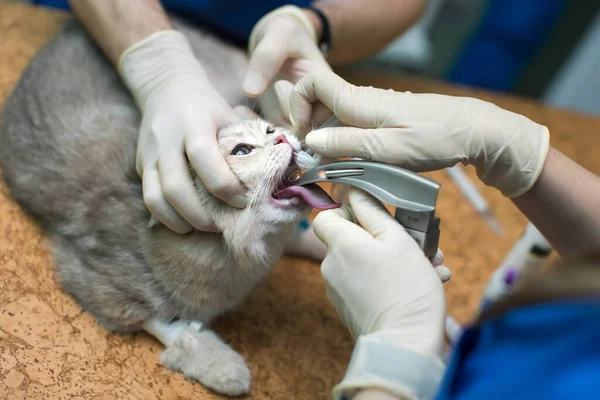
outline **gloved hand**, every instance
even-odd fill
[[[269,13],[259,20],[252,30],[249,40],[248,50],[250,58],[249,69],[244,81],[243,86],[246,95],[252,98],[258,98],[262,116],[273,123],[282,126],[289,126],[288,111],[280,107],[281,101],[288,91],[283,92],[274,84],[279,81],[283,81],[283,85],[292,85],[315,68],[331,69],[317,45],[317,36],[315,28],[305,12],[296,6],[288,5],[279,8]],[[287,97],[285,97],[284,105],[287,105]]]
[[[311,73],[298,82],[289,97],[290,118],[294,127],[302,132],[310,131],[311,124],[318,125],[334,114],[345,127],[326,128],[309,133],[305,138],[307,146],[317,153],[329,157],[356,157],[393,164],[418,172],[431,171],[453,166],[459,162],[474,166],[480,179],[487,185],[497,188],[507,197],[518,197],[529,191],[538,178],[544,165],[549,148],[549,133],[546,127],[538,124],[521,115],[504,110],[491,103],[472,98],[429,94],[419,94],[353,86],[329,70],[321,69]]]
[[[358,338],[345,378],[333,391],[336,400],[353,394],[355,390],[363,388],[378,388],[404,398],[427,399],[435,393],[443,372],[442,356],[444,339],[445,301],[442,285],[431,264],[415,241],[378,201],[353,187],[350,192],[350,206],[319,213],[313,223],[315,233],[327,246],[328,252],[321,268],[326,285],[327,295],[354,338]]]
[[[186,37],[175,29],[155,33],[128,48],[120,57],[118,70],[141,110],[142,118],[138,139],[136,169],[143,181],[143,195],[146,206],[155,218],[175,232],[185,233],[195,229],[210,231],[216,229],[210,216],[203,211],[193,185],[188,165],[188,159],[209,191],[222,200],[236,207],[245,207],[245,189],[230,169],[218,148],[216,136],[219,127],[239,119],[232,109],[211,84],[205,72],[196,58]]]

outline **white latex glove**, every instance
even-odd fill
[[[250,57],[249,69],[243,84],[244,91],[250,98],[259,98],[258,102],[261,109],[261,115],[272,123],[283,126],[290,125],[287,108],[281,109],[281,100],[285,98],[283,105],[287,106],[287,95],[291,89],[285,90],[286,85],[293,86],[298,80],[316,68],[331,69],[318,47],[317,35],[315,28],[305,12],[296,6],[286,5],[267,14],[257,22],[252,31],[249,39],[248,52]],[[277,81],[281,81],[279,86],[274,85]],[[284,90],[280,90],[283,84]]]
[[[309,74],[297,83],[289,98],[289,108],[291,121],[296,129],[306,132],[310,130],[311,124],[319,125],[333,114],[347,127],[326,128],[309,133],[305,138],[307,146],[326,157],[356,157],[393,164],[418,172],[437,170],[453,166],[459,162],[474,166],[480,179],[487,185],[497,188],[507,197],[517,197],[523,195],[534,185],[542,170],[549,148],[549,133],[546,127],[538,124],[521,115],[504,110],[491,103],[472,98],[429,94],[420,94],[354,86],[328,70],[320,69]]]
[[[333,398],[337,400],[362,388],[378,388],[408,399],[428,399],[434,395],[443,373],[442,355],[444,340],[445,300],[442,285],[430,262],[415,241],[378,201],[353,187],[350,192],[350,206],[319,213],[313,223],[315,233],[327,246],[328,252],[321,268],[326,285],[327,295],[354,338],[358,338],[345,378],[333,391]]]
[[[155,33],[128,48],[121,56],[119,62],[119,72],[141,110],[142,118],[138,139],[136,169],[142,179],[144,202],[154,218],[176,232],[185,233],[194,229],[205,230],[215,230],[211,216],[204,212],[192,182],[192,177],[188,168],[188,159],[209,191],[222,200],[238,207],[245,207],[245,189],[230,169],[218,147],[216,137],[217,131],[221,126],[238,120],[237,115],[210,83],[205,72],[196,58],[186,37],[178,31],[170,30]]]

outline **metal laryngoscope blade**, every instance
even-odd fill
[[[328,163],[308,170],[295,181],[294,185],[304,185],[322,182],[332,182],[348,184],[364,191],[381,201],[395,207],[395,218],[417,242],[428,257],[435,255],[438,248],[440,232],[440,218],[435,216],[436,205],[440,184],[430,179],[402,168],[372,161],[354,160]]]

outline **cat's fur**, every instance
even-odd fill
[[[209,195],[197,177],[195,181],[204,206],[215,218],[223,235],[197,232],[180,236],[163,227],[149,228],[150,215],[143,202],[141,182],[135,170],[135,150],[140,118],[138,110],[115,71],[77,21],[69,21],[59,35],[37,54],[6,103],[0,120],[0,161],[4,178],[14,197],[39,223],[51,239],[59,280],[63,288],[108,329],[119,331],[147,330],[167,346],[160,359],[170,368],[177,370],[215,390],[228,395],[239,395],[249,391],[250,374],[242,358],[204,325],[216,316],[236,306],[268,272],[281,255],[286,239],[308,210],[277,209],[269,201],[271,191],[288,168],[292,155],[291,146],[275,145],[275,139],[282,131],[266,135],[267,122],[255,119],[224,128],[219,133],[219,145],[231,168],[252,193],[251,204],[243,210],[230,207]],[[175,19],[174,25],[187,36],[217,90],[233,105],[245,101],[241,88],[247,62],[244,52]],[[229,155],[236,144],[249,142],[257,147],[250,155],[242,157]]]

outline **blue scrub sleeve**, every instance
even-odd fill
[[[600,381],[597,376],[600,369],[600,298],[583,300],[561,301],[526,306],[515,309],[498,318],[465,330],[453,352],[436,400],[479,400],[534,399],[557,400],[569,399],[588,400],[600,398]]]

